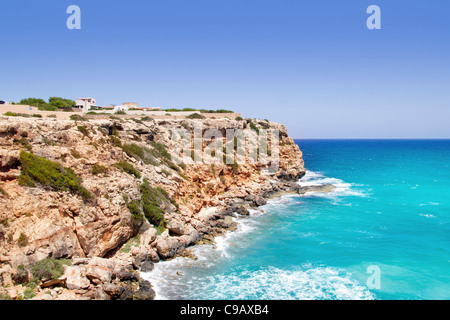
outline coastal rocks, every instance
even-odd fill
[[[23,266],[21,267],[13,270],[13,271],[11,275],[12,280],[14,283],[15,284],[24,284],[29,282],[30,278],[29,272]]]
[[[89,288],[90,284],[90,282],[87,278],[87,270],[85,266],[69,266],[65,268],[64,276],[66,279],[66,287],[71,290],[76,290],[85,289]]]
[[[151,263],[155,262],[159,262],[159,257],[154,250],[150,250],[145,252],[144,252],[137,255],[133,260],[132,264],[134,268],[138,270],[139,269],[141,268],[143,263],[146,262],[151,262]]]
[[[0,180],[8,181],[1,186],[7,196],[0,192],[0,263],[11,267],[2,274],[3,281],[10,282],[9,286],[19,288],[26,275],[17,268],[22,265],[28,270],[41,259],[72,259],[72,266],[65,268],[64,281],[51,294],[52,299],[76,296],[81,299],[133,299],[141,280],[137,270],[149,270],[161,259],[170,259],[177,256],[195,257],[187,247],[196,243],[213,244],[215,236],[237,229],[234,217],[250,215],[249,208],[264,205],[268,198],[289,189],[293,191],[300,186],[293,181],[304,174],[301,150],[288,136],[285,126],[267,121],[252,121],[258,127],[280,130],[279,172],[270,176],[261,175],[259,166],[247,163],[237,166],[217,164],[174,165],[167,160],[166,153],[175,144],[170,138],[174,129],[182,127],[194,129],[194,120],[137,121],[126,119],[116,120],[91,118],[87,121],[78,121],[20,118],[0,116]],[[92,200],[86,201],[76,193],[61,192],[38,185],[32,189],[19,184],[21,150],[27,151],[31,147],[34,153],[72,169],[82,180],[82,184],[93,196]],[[167,230],[161,235],[157,235],[157,229],[136,211],[132,214],[127,204],[141,202],[143,178],[147,180],[160,196],[167,193],[170,200],[159,205],[161,217],[167,224]],[[225,133],[227,129],[248,129],[249,122],[223,119],[210,119],[203,122],[204,129],[215,128]],[[151,286],[144,283],[137,298],[152,298]],[[140,148],[150,150],[148,160],[130,152],[134,147],[139,154]],[[102,174],[93,174],[94,164],[105,168]],[[121,161],[124,167],[116,166]],[[63,285],[64,291],[59,293]]]
[[[266,204],[268,202],[261,196],[257,196],[255,200],[253,202],[255,206],[261,206]]]
[[[145,280],[139,283],[139,288],[137,292],[133,295],[133,300],[152,300],[155,298],[156,294],[151,285],[149,281]]]
[[[168,223],[167,228],[169,230],[174,233],[178,235],[183,235],[184,233],[184,225],[181,220],[174,218]]]
[[[118,299],[120,298],[125,289],[122,287],[118,285],[110,283],[107,283],[102,285],[101,289],[107,294],[109,299],[114,299],[112,300]]]
[[[100,257],[95,257],[90,260],[87,266],[87,270],[86,275],[92,282],[97,284],[102,283],[106,283],[110,282],[114,271],[115,266],[115,262],[114,260],[99,258]]]
[[[155,247],[158,254],[162,259],[168,259],[173,257],[176,253],[179,248],[179,244],[178,240],[173,237],[165,236],[167,237],[160,237],[156,242],[156,243]]]
[[[153,270],[154,268],[154,263],[150,261],[144,261],[141,265],[140,271],[143,272],[149,272]]]
[[[321,185],[315,185],[303,187],[301,187],[298,191],[299,194],[304,194],[308,192],[317,192],[326,193],[334,191],[337,188],[333,185],[329,184],[325,184]]]
[[[157,236],[157,231],[155,228],[151,227],[142,233],[140,239],[140,245],[145,247],[146,246],[150,245],[156,238]]]

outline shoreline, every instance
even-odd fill
[[[46,119],[0,117],[0,142],[4,148],[0,155],[0,163],[3,195],[0,196],[5,203],[4,210],[0,210],[0,233],[3,243],[0,253],[0,273],[3,278],[1,292],[15,300],[20,299],[33,275],[32,267],[41,261],[69,260],[55,283],[42,278],[33,288],[34,299],[100,299],[105,300],[134,299],[139,286],[147,289],[138,298],[152,299],[151,283],[142,281],[137,270],[151,270],[158,261],[170,259],[176,256],[188,256],[193,244],[212,243],[214,238],[237,228],[233,213],[246,216],[250,208],[266,204],[268,200],[289,193],[307,192],[295,182],[305,174],[302,152],[289,136],[284,126],[267,120],[249,119],[234,120],[230,119],[180,120],[156,121],[152,119],[58,121]],[[257,164],[245,163],[236,166],[200,164],[177,166],[168,159],[168,152],[175,145],[170,139],[172,131],[183,127],[192,132],[197,120],[207,128],[221,130],[238,130],[269,129],[279,131],[279,146],[278,171],[270,175],[262,175]],[[32,185],[19,184],[19,179],[23,173],[22,155],[33,154],[32,161],[44,161],[48,166],[70,168],[92,197],[89,201],[76,193],[47,187],[40,181]],[[148,199],[158,202],[152,206]],[[151,221],[156,215],[159,221]]]
[[[249,231],[245,230],[239,230],[246,227],[245,222],[267,213],[264,209],[260,210],[259,208],[269,205],[281,200],[286,197],[301,197],[308,193],[331,193],[337,188],[331,184],[313,185],[306,187],[300,187],[300,182],[303,177],[294,183],[299,185],[300,188],[293,190],[280,190],[266,195],[266,203],[259,206],[252,206],[248,203],[240,205],[246,207],[248,213],[244,215],[234,212],[227,216],[232,217],[234,223],[232,227],[224,228],[218,232],[212,229],[211,233],[216,234],[205,241],[199,240],[195,244],[183,249],[190,252],[189,254],[177,253],[172,258],[158,262],[153,270],[146,272],[139,271],[139,275],[144,279],[150,281],[155,291],[155,300],[174,300],[166,296],[161,291],[159,283],[167,281],[174,282],[183,277],[186,273],[187,268],[201,268],[202,265],[207,268],[214,266],[214,261],[210,261],[212,257],[223,258],[223,254],[227,255],[223,247],[224,243]],[[163,263],[173,265],[174,264],[175,268],[172,267],[170,271],[155,270]],[[240,198],[233,198],[229,201],[239,201]],[[184,299],[191,299],[187,297]],[[256,196],[262,196],[261,194]]]

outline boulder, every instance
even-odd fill
[[[86,274],[86,267],[84,266],[70,266],[65,268],[64,277],[66,277],[66,287],[71,290],[76,290],[85,289],[89,288],[91,282],[87,279]]]
[[[237,213],[241,215],[249,215],[249,211],[246,207],[242,206],[240,206],[236,208],[235,211]]]
[[[86,275],[92,282],[96,284],[103,283],[108,283],[111,281],[113,273],[115,266],[115,262],[112,260],[96,257],[92,258],[87,266],[87,270]]]
[[[125,289],[115,284],[109,283],[102,285],[102,290],[112,299],[119,299],[124,291]]]
[[[104,292],[102,288],[97,288],[95,291],[94,295],[94,299],[97,300],[110,300],[110,299],[109,295]]]
[[[299,194],[304,194],[308,192],[321,192],[325,193],[334,191],[337,188],[333,185],[329,184],[324,184],[320,185],[314,185],[303,187],[301,187],[298,191]]]
[[[143,272],[151,272],[154,268],[154,263],[150,261],[145,261],[141,264],[141,268],[140,271]]]
[[[15,284],[24,284],[29,282],[29,274],[27,270],[23,267],[19,267],[16,269],[14,269],[11,275],[12,280],[14,283]]]
[[[145,280],[139,284],[139,288],[137,292],[133,295],[133,299],[136,300],[152,300],[155,298],[156,294],[151,285],[149,281]]]
[[[159,256],[163,259],[167,259],[173,257],[178,249],[178,240],[173,238],[174,237],[162,237],[156,241],[156,249]]]
[[[175,218],[170,221],[167,226],[167,229],[174,233],[178,235],[183,235],[184,233],[184,226],[183,222],[178,219]]]
[[[257,206],[261,206],[266,204],[268,202],[263,198],[265,197],[259,196],[258,195],[254,201],[254,204]]]
[[[159,257],[157,253],[152,249],[145,252],[138,254],[133,261],[132,264],[135,269],[139,269],[141,268],[141,264],[146,261],[155,262],[159,262]]]
[[[141,246],[146,246],[150,244],[155,240],[157,235],[157,231],[154,227],[148,229],[143,233],[141,234],[140,241]]]
[[[139,279],[139,278],[135,273],[128,271],[124,270],[120,270],[116,272],[115,273],[115,277],[121,281],[138,281]]]

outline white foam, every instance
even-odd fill
[[[271,205],[277,207],[287,205],[293,200],[298,201],[299,195],[284,195],[268,201],[267,205],[257,208],[249,208],[249,217],[241,217],[236,215],[233,219],[237,222],[237,229],[215,238],[216,245],[201,245],[191,247],[192,252],[199,258],[195,260],[180,257],[169,261],[163,261],[156,264],[154,270],[148,273],[141,273],[142,277],[151,282],[156,293],[156,299],[187,299],[194,298],[190,296],[179,296],[183,292],[188,295],[192,286],[198,288],[200,282],[205,286],[218,286],[213,292],[218,297],[202,297],[206,298],[221,299],[220,291],[224,297],[236,293],[235,299],[247,299],[251,298],[260,299],[326,299],[330,298],[341,299],[369,299],[373,298],[365,288],[360,286],[347,275],[336,269],[322,267],[318,268],[304,268],[291,271],[283,270],[271,267],[251,273],[224,275],[199,279],[195,274],[214,267],[217,263],[231,258],[230,249],[235,246],[252,245],[247,242],[247,235],[258,229],[261,222],[259,216],[280,211],[278,210],[270,210]],[[325,177],[322,173],[307,171],[305,176],[298,182],[301,186],[331,184],[337,188],[330,194],[315,192],[309,193],[305,196],[332,197],[349,195],[364,196],[361,192],[352,189],[355,185],[346,183],[339,179]],[[210,282],[203,283],[206,279]],[[190,270],[195,270],[191,274]],[[179,275],[179,270],[183,275]]]
[[[326,184],[332,184],[335,188],[332,192],[328,193],[318,192],[309,192],[302,196],[305,197],[323,197],[334,198],[337,196],[358,196],[363,197],[367,195],[358,190],[355,190],[355,187],[360,186],[355,184],[347,183],[340,179],[334,178],[330,178],[325,176],[320,172],[306,171],[305,176],[300,179],[298,183],[301,187],[314,186]]]
[[[305,267],[288,270],[272,267],[264,268],[254,271],[243,270],[234,272],[230,274],[221,274],[197,280],[202,289],[202,293],[196,298],[229,299],[282,300],[301,300],[324,299],[352,300],[371,299],[375,298],[368,289],[351,278],[351,275],[335,268],[305,266]]]
[[[418,214],[421,216],[428,218],[436,218],[434,215],[430,214]]]

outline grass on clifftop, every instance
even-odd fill
[[[19,184],[34,187],[38,184],[47,187],[49,187],[57,191],[69,191],[80,195],[86,200],[92,199],[93,195],[85,188],[81,185],[82,179],[76,175],[72,169],[64,167],[60,164],[24,151],[21,151],[20,156],[20,160],[22,168],[19,178]]]

